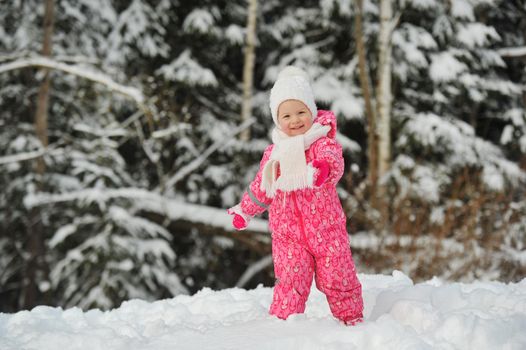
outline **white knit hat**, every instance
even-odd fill
[[[305,71],[295,66],[287,66],[279,73],[276,81],[270,92],[270,107],[273,120],[278,127],[278,108],[281,103],[287,100],[298,100],[305,104],[310,111],[314,120],[317,114],[317,109],[312,89],[309,80],[309,78]]]

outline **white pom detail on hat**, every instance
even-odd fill
[[[298,100],[305,104],[310,111],[314,120],[317,114],[317,109],[312,88],[311,87],[307,73],[303,70],[294,66],[287,66],[279,73],[276,81],[270,92],[270,107],[273,120],[275,124],[279,127],[278,120],[278,108],[281,103],[287,100]]]

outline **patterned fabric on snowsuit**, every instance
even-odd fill
[[[276,281],[270,313],[284,320],[291,314],[303,313],[314,275],[317,288],[325,294],[333,315],[345,323],[362,317],[363,305],[361,285],[357,277],[346,230],[346,218],[336,191],[336,185],[343,173],[344,165],[341,145],[335,141],[336,129],[336,118],[331,111],[319,111],[316,120],[319,124],[332,126],[329,134],[313,143],[304,153],[308,164],[315,159],[327,161],[330,167],[329,177],[320,187],[308,188],[289,192],[277,191],[274,198],[267,197],[261,186],[262,170],[269,158],[274,145],[268,146],[264,153],[257,175],[243,196],[240,205],[244,214],[251,216],[260,214],[269,209],[269,224],[272,235],[272,251]]]

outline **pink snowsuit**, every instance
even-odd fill
[[[270,156],[274,145],[268,146],[265,151],[257,175],[243,196],[240,205],[244,214],[251,216],[263,213],[267,208],[269,212],[269,226],[272,233],[272,251],[276,281],[270,313],[284,320],[291,314],[304,312],[314,274],[317,288],[326,295],[331,311],[335,317],[345,322],[350,322],[362,317],[363,305],[361,285],[357,277],[346,230],[346,219],[335,186],[343,174],[344,164],[341,145],[335,140],[336,132],[336,118],[331,111],[319,111],[315,121],[323,125],[330,125],[331,129],[328,135],[317,140],[305,152],[307,164],[316,159],[328,161],[330,171],[327,179],[321,186],[288,192],[278,190],[273,199],[269,198],[261,188],[262,170]]]

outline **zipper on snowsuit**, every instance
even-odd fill
[[[306,232],[303,219],[302,214],[297,204],[296,192],[294,190],[291,194],[294,205],[300,224],[300,230],[301,238],[305,245],[308,247],[308,243],[306,235]]]

